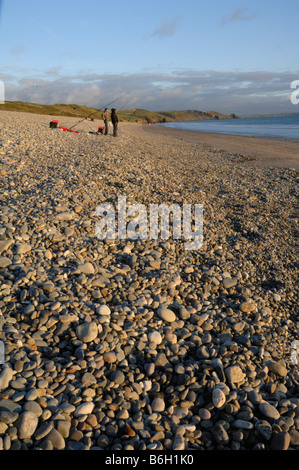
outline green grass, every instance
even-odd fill
[[[149,122],[153,123],[158,122],[189,121],[196,120],[221,119],[227,119],[232,118],[237,116],[233,115],[224,115],[220,113],[213,111],[208,111],[208,112],[196,110],[170,111],[160,111],[154,112],[143,109],[133,109],[129,110],[118,111],[119,118],[125,121],[136,122]]]
[[[25,112],[39,114],[54,116],[83,117],[81,118],[86,117],[97,110],[92,108],[76,105],[59,104],[51,105],[43,105],[35,103],[31,103],[21,102],[16,101],[14,102],[6,101],[4,105],[0,105],[0,110],[5,110],[19,112]],[[103,113],[98,111],[95,117],[99,117]]]
[[[213,111],[186,110],[182,111],[159,111],[155,112],[142,109],[132,109],[128,110],[121,110],[117,112],[120,121],[144,123],[154,123],[180,121],[204,120],[211,119],[227,119],[236,117],[234,114],[226,115]],[[84,118],[90,116],[96,119],[101,119],[103,111],[88,107],[68,104],[43,105],[35,103],[30,103],[15,101],[6,101],[4,104],[0,105],[0,110],[5,110],[9,111],[22,112],[55,116],[60,116]]]

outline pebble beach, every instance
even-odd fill
[[[51,119],[59,119],[59,125],[69,128],[78,122],[77,118],[60,117],[0,111],[0,335],[2,358],[0,365],[0,450],[198,451],[202,450],[299,450],[298,227],[298,143],[213,137],[164,129],[151,125],[119,123],[119,136],[95,134],[102,121],[85,121],[76,127],[78,135],[49,127]],[[203,244],[199,250],[185,251],[184,241],[171,238],[154,240],[99,240],[95,234],[97,205],[107,203],[117,206],[118,196],[125,196],[129,204],[203,204]]]

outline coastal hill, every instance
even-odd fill
[[[236,114],[226,115],[213,111],[186,110],[178,111],[162,111],[154,112],[142,109],[133,109],[127,110],[119,111],[118,115],[119,115],[121,119],[125,121],[138,122],[150,122],[152,123],[163,122],[186,121],[220,119],[228,119],[237,118]]]
[[[186,110],[180,111],[159,111],[155,112],[142,109],[138,109],[121,110],[117,110],[120,121],[144,123],[155,123],[181,121],[205,120],[218,119],[231,119],[238,117],[234,114],[226,115],[213,111]],[[0,105],[0,110],[23,112],[38,114],[44,114],[52,116],[59,116],[76,117],[80,118],[89,117],[96,119],[101,119],[103,111],[88,107],[70,104],[66,104],[44,105],[40,104],[15,101],[6,101],[4,104]]]

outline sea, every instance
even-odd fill
[[[266,138],[271,138],[295,141],[299,141],[299,114],[291,114],[293,115],[270,116],[248,117],[233,119],[226,119],[198,121],[173,122],[160,124],[164,127],[168,127],[183,130],[211,133],[245,136],[250,136]]]

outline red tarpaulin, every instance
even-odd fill
[[[72,130],[71,130],[67,128],[61,127],[58,128],[64,131],[75,133],[79,134],[78,133],[80,132]]]

